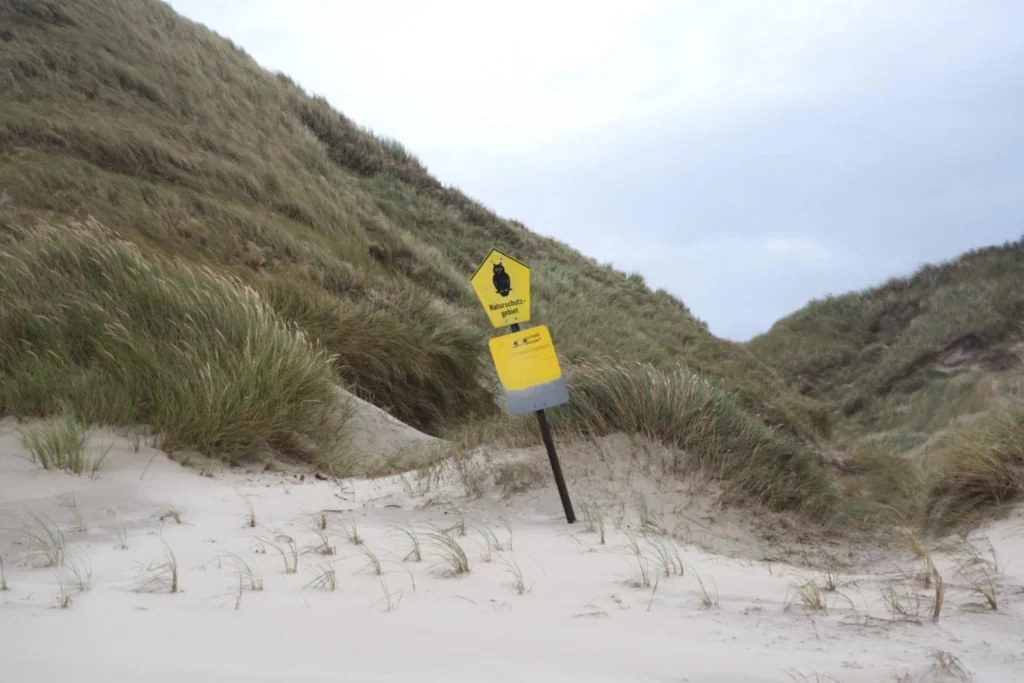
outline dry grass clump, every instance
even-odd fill
[[[313,579],[305,586],[320,590],[330,592],[334,592],[337,588],[337,574],[334,560],[326,558],[318,558],[315,562],[316,567],[313,571]]]
[[[312,530],[316,536],[318,542],[312,547],[316,553],[324,555],[332,555],[336,554],[336,548],[331,543],[329,531],[317,524],[312,526]]]
[[[809,674],[804,674],[797,672],[786,671],[786,675],[795,683],[841,683],[841,681],[830,674],[825,674],[817,672]]]
[[[596,362],[577,365],[567,375],[573,402],[555,412],[559,424],[596,435],[604,435],[622,431],[642,434],[693,455],[691,466],[710,476],[729,482],[746,498],[776,509],[785,510],[827,511],[835,504],[835,494],[819,457],[793,436],[769,427],[746,411],[714,381],[681,367],[668,371],[660,371],[649,364]],[[676,462],[674,474],[684,473],[684,463]]]
[[[383,573],[382,563],[376,553],[369,548],[369,546],[364,543],[358,546],[367,561],[367,566],[374,575],[381,576]]]
[[[247,511],[245,518],[245,527],[254,528],[257,526],[257,521],[255,507],[251,499],[248,495],[242,494],[242,497],[246,505]]]
[[[539,462],[532,460],[521,460],[510,462],[500,463],[494,466],[494,482],[502,491],[503,495],[507,497],[527,491],[544,485],[549,476]]]
[[[500,561],[505,565],[506,569],[513,577],[513,585],[520,596],[531,591],[533,586],[528,587],[525,582],[521,569],[516,561],[511,557],[499,557]]]
[[[66,540],[63,532],[58,525],[51,520],[42,518],[29,510],[28,514],[32,521],[22,523],[24,542],[29,554],[42,556],[45,562],[44,566],[48,567],[59,568],[64,566],[67,555]]]
[[[385,604],[384,611],[389,612],[397,610],[400,605],[402,598],[402,592],[399,592],[397,595],[391,592],[383,576],[379,576],[379,580],[383,594],[383,598],[381,599]]]
[[[1008,406],[995,409],[985,416],[966,425],[952,429],[938,440],[937,470],[927,494],[926,520],[932,525],[941,529],[978,521],[979,517],[994,508],[1024,500],[1024,401],[1018,400]]]
[[[250,563],[235,553],[228,553],[228,557],[236,565],[236,573],[239,580],[239,586],[254,592],[258,592],[263,591],[264,583],[262,572],[257,564]]]
[[[883,589],[882,598],[886,609],[894,618],[908,620],[917,621],[932,615],[936,621],[941,611],[941,603],[930,600],[928,596],[922,595],[913,584],[903,581],[898,581]]]
[[[179,581],[179,570],[176,556],[168,544],[163,542],[165,547],[164,560],[158,562],[154,562],[144,568],[144,578],[132,591],[137,592],[149,593],[156,592],[178,593],[181,589]]]
[[[674,540],[642,531],[638,534],[628,531],[624,532],[628,540],[628,547],[636,563],[636,576],[628,583],[637,588],[650,588],[653,580],[655,591],[660,577],[670,578],[674,575],[683,576],[686,570],[678,547]]]
[[[297,572],[298,568],[300,554],[296,540],[291,536],[279,531],[274,533],[274,541],[265,541],[264,543],[274,548],[281,557],[285,574],[293,574]]]
[[[75,579],[77,590],[84,592],[91,590],[92,574],[92,568],[90,560],[86,557],[82,557],[80,560],[76,558],[69,560],[69,567]]]
[[[962,681],[971,681],[974,677],[958,657],[946,651],[941,650],[937,650],[932,653],[934,661],[929,670],[932,673],[939,675],[944,675],[950,679]]]
[[[78,475],[86,475],[92,478],[96,477],[110,451],[110,445],[103,451],[92,451],[87,448],[88,437],[87,426],[66,410],[60,415],[42,423],[20,428],[19,435],[22,445],[28,450],[33,461],[45,470],[56,469]]]
[[[898,544],[916,560],[921,563],[921,571],[916,574],[899,569],[900,578],[893,582],[883,590],[882,597],[886,608],[895,618],[916,620],[928,618],[935,622],[940,619],[945,602],[947,587],[945,580],[935,564],[933,549],[929,548],[917,533],[907,530],[899,536]],[[919,589],[919,585],[929,592],[923,595]]]
[[[465,551],[455,538],[448,533],[443,531],[424,533],[424,537],[435,549],[441,559],[441,565],[446,576],[457,576],[469,573],[470,567],[468,557]]]
[[[12,244],[0,248],[0,411],[28,415],[54,415],[68,405],[80,420],[120,425],[151,424],[162,435],[164,448],[191,447],[203,454],[235,460],[262,443],[290,451],[297,433],[328,447],[337,436],[327,420],[327,408],[333,403],[332,360],[274,314],[253,291],[230,279],[180,262],[150,258],[94,221],[57,227],[42,225]],[[79,450],[76,431],[66,432],[64,451]]]
[[[59,609],[67,609],[73,604],[73,596],[72,591],[69,587],[65,585],[63,579],[58,572],[56,576],[58,583],[58,588],[57,605]]]
[[[841,589],[847,582],[843,582],[839,571],[832,562],[827,562],[817,576],[805,575],[800,575],[795,585],[791,586],[793,590],[793,597],[789,598],[789,589],[787,589],[786,609],[789,610],[794,605],[799,603],[805,614],[827,613],[839,604],[841,598],[850,609],[855,609],[854,602]]]
[[[605,545],[606,540],[604,512],[598,503],[586,500],[580,502],[580,508],[585,525],[585,529],[589,532],[598,534],[600,545]]]
[[[999,571],[998,560],[994,548],[990,547],[991,559],[984,556],[980,550],[973,543],[965,542],[957,546],[953,555],[957,559],[956,574],[967,582],[968,590],[974,595],[982,599],[982,606],[995,611],[999,609],[997,578]]]
[[[183,523],[180,511],[173,507],[169,507],[159,516],[159,520],[163,522],[169,519],[172,520],[175,524],[180,525]]]
[[[709,590],[701,577],[695,570],[691,568],[691,574],[697,579],[700,590],[699,596],[701,604],[704,609],[711,609],[718,608],[719,604],[719,595],[713,577],[712,582],[714,588],[713,592]]]
[[[346,524],[346,536],[351,544],[356,545],[361,545],[363,542],[363,537],[359,534],[358,525],[355,519],[350,519]]]
[[[395,529],[400,532],[408,539],[410,546],[408,553],[403,557],[403,561],[422,562],[422,549],[418,533],[413,528],[405,527],[399,527]]]

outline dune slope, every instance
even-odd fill
[[[486,322],[467,280],[491,246],[503,249],[531,265],[536,320],[549,324],[567,363],[603,357],[672,366],[684,361],[722,380],[748,410],[807,438],[822,431],[817,404],[786,390],[768,367],[740,346],[711,336],[678,299],[586,258],[562,243],[533,234],[517,221],[505,220],[436,178],[398,142],[370,134],[283,75],[270,74],[229,41],[180,16],[158,0],[83,0],[74,3],[0,2],[0,85],[4,93],[0,124],[0,235],[17,240],[42,219],[57,227],[91,217],[137,247],[145,259],[172,257],[241,279],[266,297],[278,315],[337,355],[339,374],[350,389],[407,423],[431,433],[496,413],[493,380],[486,358]]]

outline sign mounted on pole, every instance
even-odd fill
[[[495,329],[530,321],[530,268],[517,260],[492,248],[471,278],[471,284]]]
[[[511,333],[490,339],[489,346],[499,378],[505,389],[509,413],[515,415],[533,412],[537,418],[567,522],[573,525],[576,519],[547,418],[544,409],[568,403],[570,399],[548,328],[542,325],[522,330],[520,324],[530,320],[530,269],[525,264],[492,248],[471,278],[471,283],[494,328],[509,326]]]
[[[515,415],[525,414],[564,404],[569,402],[568,390],[560,369],[556,352],[547,326],[541,325],[490,339],[489,346],[498,376],[505,389],[509,413]]]

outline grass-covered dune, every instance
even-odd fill
[[[233,460],[264,444],[286,451],[295,450],[297,437],[312,438],[325,454],[334,446],[340,429],[328,418],[334,402],[332,357],[280,317],[256,293],[239,282],[205,269],[169,259],[147,258],[135,247],[95,224],[38,227],[0,252],[0,412],[21,415],[53,415],[69,410],[85,421],[128,426],[147,425],[158,431],[166,448],[186,446]]]
[[[942,427],[960,412],[971,411],[970,397],[983,373],[988,376],[1019,367],[1024,327],[1024,239],[1004,245],[971,251],[949,262],[924,266],[910,277],[894,278],[879,287],[818,300],[777,322],[769,331],[749,341],[748,348],[780,372],[790,386],[802,393],[820,399],[835,410],[835,417],[851,423],[858,430],[878,430],[907,424],[908,416],[927,395],[934,405],[922,406],[916,424],[923,433]],[[955,405],[943,411],[939,404]]]
[[[677,298],[502,217],[441,182],[398,142],[371,134],[286,77],[263,70],[241,49],[155,0],[9,0],[0,6],[0,260],[0,413],[22,416],[53,414],[70,408],[88,421],[151,425],[172,443],[236,460],[260,445],[304,453],[329,453],[337,426],[324,416],[336,383],[422,430],[439,435],[501,418],[500,397],[485,345],[491,330],[467,280],[490,248],[498,247],[531,265],[535,319],[550,326],[579,403],[553,411],[555,424],[581,432],[646,431],[692,452],[708,471],[739,484],[737,490],[776,507],[799,508],[829,486],[817,445],[829,432],[827,413],[817,401],[789,390],[772,368],[741,345],[715,338]],[[712,382],[711,394],[685,393]]]
[[[1022,496],[1017,404],[1024,242],[975,252],[874,289],[814,302],[746,345],[718,339],[676,298],[500,216],[436,178],[400,143],[364,129],[283,75],[267,72],[233,44],[155,0],[0,0],[0,416],[73,415],[84,421],[154,428],[165,445],[236,461],[263,447],[330,466],[343,449],[344,426],[335,409],[338,384],[427,433],[482,438],[514,435],[517,443],[537,442],[530,420],[506,420],[485,344],[491,330],[467,280],[492,246],[531,265],[535,320],[551,326],[574,401],[551,412],[552,424],[565,436],[642,432],[679,450],[679,468],[721,479],[737,498],[830,521],[892,514],[948,524]]]
[[[923,266],[909,277],[894,278],[878,287],[818,300],[776,323],[771,330],[749,341],[748,348],[778,371],[792,389],[818,400],[830,408],[836,438],[869,455],[860,461],[875,463],[878,477],[900,482],[902,488],[892,501],[903,511],[946,526],[1000,505],[1024,499],[1024,426],[1020,401],[1024,381],[1024,239],[997,246],[974,250],[948,262]],[[906,476],[908,467],[917,468],[913,476]]]

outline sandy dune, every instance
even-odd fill
[[[970,605],[979,601],[944,559],[939,565],[948,587],[940,621],[896,619],[882,600],[887,586],[919,595],[925,612],[932,593],[920,581],[895,574],[895,563],[916,572],[913,558],[864,553],[854,575],[841,575],[837,590],[820,592],[825,610],[807,610],[797,592],[805,580],[823,578],[819,570],[757,559],[770,552],[702,508],[702,495],[659,488],[656,475],[600,476],[577,464],[567,468],[580,522],[567,526],[552,485],[507,496],[482,476],[479,497],[467,497],[457,478],[439,468],[428,476],[334,483],[296,475],[225,472],[207,478],[144,446],[136,453],[128,441],[101,430],[93,433],[94,444],[115,446],[97,480],[42,470],[26,459],[11,420],[0,423],[0,545],[9,589],[0,595],[0,680],[13,683],[71,680],[83,683],[391,681],[658,681],[1019,681],[1024,672],[1024,516],[1002,521],[985,530],[999,558],[998,611]],[[652,509],[706,524],[701,530],[642,538],[633,493],[646,487]],[[35,524],[29,512],[56,523],[66,539],[66,565],[57,571],[24,539],[23,524]],[[468,557],[469,573],[450,577],[441,546],[423,536],[421,562],[407,556],[412,546],[402,527],[422,532],[447,529]],[[582,500],[605,500],[606,543],[585,528]],[[178,592],[171,594],[169,575],[157,571],[169,547],[176,558]],[[973,678],[958,675],[933,654],[952,653]],[[318,526],[324,517],[334,555],[320,554]],[[299,555],[295,573],[284,571],[293,560],[284,536],[294,537]],[[327,567],[335,570],[336,591],[316,582]],[[523,592],[516,584],[512,561],[521,569]],[[61,584],[72,602],[61,609]],[[354,522],[361,545],[349,539]],[[631,537],[647,558],[638,560]],[[256,576],[239,573],[248,564]],[[380,561],[378,574],[368,550]]]

